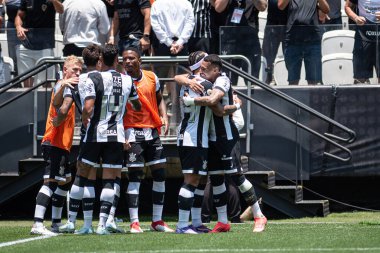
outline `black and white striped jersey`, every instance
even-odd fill
[[[240,137],[237,129],[232,119],[232,115],[227,115],[222,117],[218,117],[214,113],[210,125],[210,130],[209,135],[210,141],[227,140],[235,140]],[[219,89],[224,92],[224,95],[221,101],[220,101],[223,106],[230,105],[234,104],[233,99],[233,94],[230,80],[223,72],[216,80],[213,85],[213,89]]]
[[[211,22],[210,13],[211,7],[210,0],[190,0],[191,3],[193,7],[194,13],[195,24],[192,36],[194,38],[210,38],[212,37],[211,32]]]
[[[212,112],[209,107],[192,105],[194,106],[185,106],[181,99],[181,108],[182,120],[177,130],[177,146],[199,147],[208,148],[208,137],[209,127],[212,116]],[[191,89],[183,86],[180,92],[180,97],[184,97],[183,96],[186,91],[189,95],[189,96],[195,98],[203,95],[198,94]],[[212,88],[212,84],[208,81],[203,79],[198,82],[205,87],[205,93],[207,90]],[[195,76],[190,76],[191,79]]]
[[[87,79],[83,88],[83,93],[80,92],[81,101],[83,106],[86,99],[94,98],[95,101],[93,113],[89,122],[84,140],[84,142],[119,142],[124,143],[125,139],[123,121],[123,116],[125,111],[126,103],[128,99],[132,100],[139,99],[131,77],[117,72],[114,70],[110,70],[105,72],[94,72],[89,74]]]

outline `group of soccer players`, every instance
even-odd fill
[[[181,92],[183,103],[183,118],[178,130],[178,147],[184,179],[178,198],[179,210],[179,219],[176,230],[169,228],[162,218],[165,189],[165,159],[159,135],[164,124],[164,135],[168,130],[168,119],[158,79],[153,72],[141,69],[141,54],[136,48],[127,48],[122,52],[123,62],[123,70],[119,72],[115,70],[118,64],[118,49],[113,45],[106,45],[102,48],[96,45],[90,45],[83,50],[83,60],[88,72],[82,74],[82,61],[74,56],[69,56],[64,63],[62,80],[58,81],[53,90],[42,148],[46,166],[43,185],[37,195],[34,222],[31,230],[32,234],[51,235],[60,232],[81,234],[91,234],[95,232],[102,235],[121,231],[114,221],[114,216],[120,194],[120,181],[123,162],[128,168],[129,183],[127,190],[131,233],[143,233],[138,220],[139,191],[144,166],[149,166],[153,179],[152,195],[153,209],[151,230],[162,232],[172,232],[188,234],[211,232],[226,232],[231,229],[227,219],[227,201],[224,174],[229,173],[243,195],[248,205],[252,207],[255,223],[253,232],[260,232],[264,230],[267,220],[261,212],[252,184],[243,176],[240,165],[232,162],[231,154],[239,138],[238,132],[232,121],[231,113],[240,109],[240,103],[233,104],[230,80],[221,72],[222,64],[218,55],[208,55],[203,52],[194,52],[189,57],[189,62],[193,75],[176,77],[177,82],[183,85]],[[71,181],[71,176],[67,168],[68,155],[72,144],[75,122],[75,105],[82,116],[82,135],[76,175],[70,190],[69,215],[67,224],[61,224],[62,209]],[[218,214],[218,223],[211,231],[201,223],[201,205],[208,174],[213,187],[214,201]],[[101,166],[103,187],[100,196],[100,211],[98,228],[94,231],[92,225],[95,191],[96,171]],[[51,199],[52,205],[52,221],[51,232],[43,224],[44,216]],[[76,218],[81,202],[83,206],[84,225],[79,230],[75,229]],[[188,225],[191,210],[192,224]]]

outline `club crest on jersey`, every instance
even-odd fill
[[[208,164],[207,160],[204,160],[202,166],[202,167],[204,170],[207,169],[207,162]]]
[[[134,162],[138,159],[136,159],[136,154],[134,153],[130,153],[129,156],[129,160],[130,162]]]
[[[48,6],[45,4],[44,3],[41,7],[42,11],[45,12]]]
[[[63,176],[65,171],[65,170],[64,166],[60,166],[59,173],[59,175]]]

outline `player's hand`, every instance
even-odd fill
[[[195,104],[194,99],[195,98],[191,98],[186,92],[182,98],[185,106],[191,106]]]
[[[77,76],[66,79],[63,79],[62,82],[62,86],[64,87],[68,87],[72,89],[74,89],[74,85],[75,87],[79,82],[79,77],[75,77]]]
[[[165,115],[161,118],[162,124],[164,127],[164,135],[166,136],[168,134],[169,128],[169,120],[167,115]]]
[[[58,117],[55,117],[51,119],[52,123],[54,127],[58,127],[61,123],[58,121]]]
[[[126,140],[124,144],[123,142],[123,147],[125,151],[129,150],[131,147],[130,143]]]
[[[198,77],[191,79],[189,79],[188,84],[189,84],[188,87],[192,89],[195,92],[199,94],[203,94],[204,90],[204,87],[198,82],[202,80],[202,79]]]

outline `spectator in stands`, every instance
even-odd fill
[[[119,50],[120,54],[125,50],[123,49],[130,47],[134,47],[138,49],[141,53],[149,51],[150,47],[150,38],[151,26],[150,17],[151,5],[149,0],[134,0],[130,1],[120,0],[116,0],[115,5],[114,16],[112,20],[112,24],[109,38],[108,42],[114,45],[115,41],[115,36],[119,33]]]
[[[85,47],[91,44],[102,45],[105,41],[100,41],[100,37],[106,38],[110,28],[110,25],[105,4],[100,0],[88,0],[84,1],[80,0],[65,0],[63,4],[64,8],[64,13],[60,17],[59,23],[61,31],[63,32],[63,42],[64,46],[63,53],[64,56],[71,55],[82,56],[82,52]]]
[[[363,83],[368,84],[370,83],[369,78],[373,77],[373,68],[376,67],[377,78],[380,78],[380,72],[379,47],[378,42],[380,38],[378,28],[379,30],[380,18],[380,9],[379,7],[380,1],[349,0],[346,0],[345,10],[349,18],[355,22],[357,26],[356,27],[355,40],[353,52],[354,83],[357,84]],[[353,9],[356,5],[358,7],[358,11],[356,14]]]
[[[42,140],[42,146],[43,156],[46,163],[46,167],[44,175],[44,182],[37,195],[33,226],[31,230],[31,234],[49,235],[54,235],[56,234],[46,229],[43,224],[45,213],[51,199],[52,201],[52,214],[53,218],[52,223],[52,229],[57,229],[61,220],[62,209],[67,192],[70,186],[71,174],[68,166],[68,160],[73,138],[75,121],[75,106],[72,105],[65,120],[57,127],[52,124],[57,115],[57,110],[53,105],[54,97],[62,87],[67,87],[72,84],[79,82],[79,76],[82,70],[82,61],[75,56],[71,56],[66,59],[63,69],[64,75],[63,80],[58,81],[52,92],[51,101],[49,109],[48,117],[46,121],[46,128],[44,136]]]
[[[280,44],[282,42],[282,50],[284,53],[284,42],[285,34],[287,19],[287,10],[278,10],[278,0],[268,0],[268,8],[267,21],[264,32],[264,36],[262,48],[263,52],[263,56],[265,57],[267,63],[267,67],[266,72],[267,72],[267,76],[266,80],[268,84],[274,84],[273,75],[273,64],[275,60]]]
[[[211,7],[210,0],[190,0],[193,7],[195,23],[193,33],[189,40],[188,44],[190,53],[192,52],[201,51],[205,52],[210,53],[210,42],[212,37],[211,28],[211,19],[210,15],[211,15],[210,11]]]
[[[193,31],[195,23],[192,5],[188,0],[178,0],[174,1],[170,0],[158,0],[153,3],[151,11],[151,22],[152,28],[158,40],[158,42],[154,49],[155,55],[164,56],[188,55],[188,48],[187,43]]]
[[[17,32],[17,36],[21,41],[19,52],[18,66],[19,74],[23,73],[35,66],[37,62],[40,58],[54,55],[55,39],[54,35],[55,29],[55,16],[56,12],[62,14],[64,9],[60,0],[33,0],[35,1],[22,0],[21,5],[17,13],[15,20],[15,24]],[[37,80],[37,85],[45,80],[46,73],[39,73]],[[33,84],[33,77],[24,82],[24,87],[31,87]],[[54,73],[49,73],[48,77]]]
[[[321,37],[318,19],[318,9],[326,14],[329,12],[329,6],[326,0],[310,0],[306,1],[302,0],[278,0],[278,6],[280,10],[284,10],[288,5],[288,16],[285,40],[285,49],[284,53],[286,66],[288,71],[288,81],[290,85],[298,85],[300,77],[302,62],[304,59],[306,74],[306,79],[309,85],[315,85],[322,82],[321,44]]]
[[[326,0],[330,8],[329,14],[325,14],[323,11],[319,10],[319,18],[320,22],[323,26],[322,31],[323,32],[334,30],[342,29],[342,18],[341,13],[342,7],[341,0]]]
[[[8,53],[9,57],[13,59],[15,75],[19,74],[18,73],[17,62],[17,56],[16,51],[18,50],[19,46],[21,43],[19,39],[17,37],[17,33],[15,27],[15,18],[17,14],[17,12],[21,4],[21,0],[6,0],[5,5],[6,3],[6,11],[8,18],[6,27],[7,31]]]
[[[223,33],[223,39],[221,51],[222,54],[240,54],[245,56],[251,61],[251,74],[258,78],[261,64],[261,48],[258,36],[258,15],[260,11],[265,11],[267,7],[267,0],[256,0],[252,1],[242,0],[236,0],[232,1],[226,0],[215,0],[214,4],[216,12],[220,13],[226,10],[227,14],[225,26],[246,27],[243,34],[241,29],[231,29],[227,32]],[[237,75],[232,75],[231,79],[232,83],[237,84]],[[247,68],[244,62],[241,66],[246,70]]]
[[[5,16],[4,1],[5,0],[0,0],[0,28],[3,28],[4,26]]]

